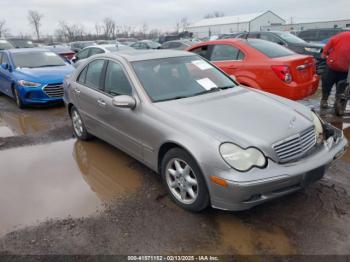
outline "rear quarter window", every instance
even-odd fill
[[[288,56],[293,55],[296,53],[278,44],[267,41],[261,40],[252,39],[248,39],[246,43],[250,46],[257,50],[265,55],[270,58],[275,58]]]

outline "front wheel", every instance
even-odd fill
[[[15,100],[18,108],[23,109],[24,107],[24,105],[21,99],[18,91],[17,88],[14,87],[13,90]]]
[[[203,210],[209,206],[209,194],[204,177],[199,167],[193,157],[185,151],[179,148],[175,148],[168,151],[163,159],[161,171],[164,182],[171,197],[179,206],[189,211],[198,212]]]
[[[91,139],[91,135],[88,132],[79,113],[77,109],[73,106],[71,109],[71,114],[70,112],[73,128],[73,130],[76,137],[81,140],[87,140]]]

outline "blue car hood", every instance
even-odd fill
[[[74,71],[74,67],[70,66],[71,65],[67,65],[65,66],[48,67],[38,68],[19,68],[15,69],[14,73],[18,81],[19,80],[25,80],[39,83],[43,84],[62,83],[65,77],[66,76],[70,74]]]

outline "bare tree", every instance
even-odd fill
[[[175,28],[175,32],[178,33],[179,33],[181,26],[179,21],[177,22],[176,23]]]
[[[63,21],[59,21],[59,26],[55,33],[57,38],[63,38],[67,41],[70,41],[83,40],[85,35],[85,32],[84,27],[78,24],[73,24],[71,25]]]
[[[103,28],[105,37],[108,39],[115,37],[115,32],[116,26],[115,22],[112,18],[106,17],[103,21]]]
[[[41,21],[43,17],[44,16],[37,11],[33,10],[29,10],[28,13],[28,18],[29,22],[32,26],[33,27],[37,37],[37,39],[40,39],[40,33]]]
[[[144,22],[141,29],[141,33],[143,34],[143,37],[145,37],[147,33],[148,29],[148,24],[145,22]]]
[[[212,18],[223,17],[224,15],[224,13],[219,11],[214,11],[213,13],[209,13],[204,16],[204,18]]]
[[[95,30],[97,38],[100,36],[103,30],[103,26],[101,24],[97,23],[95,25]]]
[[[7,32],[8,31],[6,27],[5,28],[6,24],[6,20],[2,19],[4,20],[0,20],[0,38],[4,36]]]

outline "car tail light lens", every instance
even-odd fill
[[[293,81],[289,66],[281,65],[277,66],[272,66],[272,69],[281,80],[287,83],[289,83]]]

